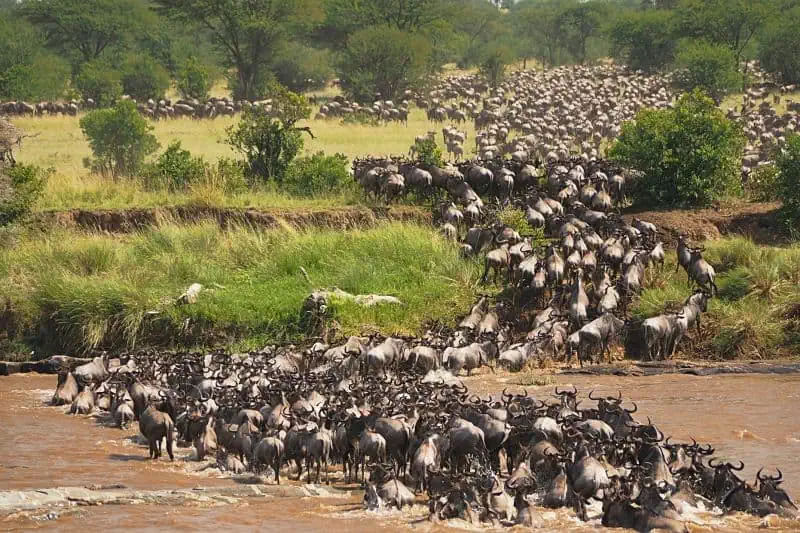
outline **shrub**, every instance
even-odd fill
[[[297,158],[290,164],[282,186],[289,192],[301,196],[311,196],[340,191],[353,182],[348,172],[348,158],[342,154],[337,154],[330,156],[325,155],[324,152],[317,152],[313,156]]]
[[[678,89],[690,91],[700,87],[719,103],[724,95],[737,86],[740,80],[737,70],[735,55],[727,46],[720,44],[713,44],[703,41],[685,41],[679,45],[676,60],[677,71],[674,78],[674,83]]]
[[[787,137],[786,145],[778,154],[776,158],[776,166],[779,172],[778,181],[778,190],[783,203],[782,216],[788,227],[793,231],[800,231],[800,135],[796,134]]]
[[[415,151],[420,161],[425,164],[428,165],[440,167],[444,166],[443,155],[442,149],[439,147],[434,139],[425,138],[424,140],[415,142]]]
[[[648,71],[660,70],[672,62],[674,56],[676,43],[672,31],[672,23],[674,16],[672,10],[653,9],[649,10],[633,10],[623,12],[613,24],[610,30],[610,35],[616,57],[622,60],[632,69]]]
[[[681,97],[673,109],[657,110],[646,109],[639,112],[634,121],[624,124],[621,134],[609,152],[610,158],[622,165],[643,172],[632,193],[635,201],[648,206],[707,206],[713,201],[738,192],[740,188],[740,164],[745,141],[739,126],[728,119],[709,97],[698,90]]]
[[[75,79],[75,85],[83,97],[93,99],[95,103],[98,107],[110,107],[122,95],[123,91],[120,73],[104,63],[100,61],[94,61],[85,64],[81,69],[80,73]]]
[[[528,224],[527,219],[523,210],[508,206],[498,213],[498,220],[502,223],[518,232],[523,237],[527,237],[531,238],[532,245],[535,246],[544,242],[544,233],[542,228],[533,228]]]
[[[183,65],[178,74],[176,82],[178,90],[184,98],[195,98],[199,100],[203,100],[208,98],[212,82],[209,70],[194,57],[189,57]]]
[[[91,111],[81,118],[80,123],[81,129],[88,140],[94,156],[91,166],[92,169],[104,175],[115,177],[122,175],[133,175],[141,169],[147,156],[156,150],[159,146],[155,137],[151,132],[153,128],[138,112],[134,103],[130,101],[118,101],[114,108]]]
[[[273,70],[278,81],[292,91],[301,92],[323,88],[333,77],[330,54],[326,51],[309,47],[296,43],[289,43],[284,46],[274,64]]]
[[[164,152],[158,157],[156,161],[149,165],[143,175],[145,187],[152,189],[161,189],[165,188],[171,191],[185,190],[190,185],[199,181],[204,177],[206,170],[206,164],[202,157],[194,157],[189,151],[182,148],[181,142],[176,140],[172,142]]]
[[[310,132],[309,128],[299,128],[295,126],[296,121],[310,117],[310,108],[308,101],[302,96],[281,88],[272,94],[273,102],[273,111],[269,113],[260,107],[254,106],[244,111],[239,123],[228,128],[228,142],[234,149],[245,156],[248,178],[265,182],[273,181],[281,183],[291,162],[302,149],[303,143],[301,132]]]
[[[42,193],[46,184],[48,176],[50,172],[35,165],[28,165],[18,164],[7,169],[0,169],[0,226],[6,226],[25,216]]]
[[[778,189],[778,169],[773,165],[763,165],[753,169],[744,185],[746,195],[749,200],[759,202],[775,201],[780,199],[780,193]]]
[[[170,85],[170,78],[167,71],[153,59],[145,55],[132,54],[125,59],[122,65],[121,81],[124,93],[139,101],[145,101],[149,99],[159,100],[163,98],[166,91]]]

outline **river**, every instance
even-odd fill
[[[56,382],[55,376],[17,374],[0,380],[0,490],[34,489],[63,486],[120,485],[137,489],[189,488],[196,486],[232,486],[236,481],[213,470],[201,470],[201,464],[191,460],[191,449],[178,448],[175,462],[146,460],[147,449],[137,437],[137,426],[125,432],[109,426],[97,418],[65,415],[66,408],[47,406]],[[784,488],[797,499],[800,493],[800,418],[796,415],[800,399],[800,375],[727,375],[708,377],[669,375],[645,377],[585,376],[560,376],[558,386],[576,385],[584,396],[592,389],[607,395],[622,390],[624,397],[638,403],[637,419],[651,418],[672,440],[687,440],[691,437],[713,444],[718,456],[745,462],[744,478],[752,480],[761,465],[773,472],[776,465],[784,472]],[[413,511],[376,513],[362,511],[359,502],[362,493],[356,486],[330,488],[331,497],[301,498],[250,498],[222,506],[191,505],[176,507],[149,504],[84,507],[66,512],[18,514],[0,519],[0,530],[34,529],[39,530],[77,531],[89,528],[144,531],[197,530],[212,523],[231,531],[267,530],[272,531],[359,531],[424,529],[442,531],[448,526],[471,528],[462,522],[436,526],[424,520],[425,508],[417,505]],[[740,516],[722,517],[712,513],[701,513],[691,518],[704,525],[690,527],[694,531],[747,531],[759,526],[758,519]],[[480,375],[464,380],[472,392],[496,395],[505,385],[514,391],[513,376]],[[597,523],[581,524],[565,513],[543,511],[548,530],[594,530]],[[800,522],[773,521],[773,530],[800,531]],[[545,387],[526,387],[532,395],[543,398],[552,392],[553,385]]]

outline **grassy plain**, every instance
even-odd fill
[[[356,198],[340,194],[312,199],[293,198],[277,191],[248,191],[242,194],[226,194],[208,185],[196,187],[184,193],[146,190],[136,179],[111,180],[89,173],[82,161],[92,154],[79,126],[79,117],[37,117],[16,119],[15,124],[33,138],[26,139],[17,155],[19,161],[54,169],[44,194],[35,207],[40,210],[89,209],[110,209],[128,207],[149,207],[198,203],[234,207],[284,208],[337,206],[354,202]],[[338,120],[311,120],[307,123],[316,138],[305,138],[305,152],[344,153],[350,160],[363,155],[406,155],[416,135],[431,130],[441,131],[441,124],[429,123],[423,110],[413,109],[407,126],[398,123],[376,126],[342,123]],[[195,120],[183,118],[154,122],[154,132],[163,149],[173,140],[179,140],[185,149],[210,161],[234,155],[225,141],[227,129],[237,118],[224,117],[213,120]],[[467,130],[469,140],[475,135],[473,125],[467,124],[461,128]]]
[[[252,349],[274,341],[299,340],[304,332],[299,321],[302,302],[314,288],[336,287],[354,294],[386,294],[398,297],[404,304],[363,307],[349,302],[333,302],[331,309],[340,334],[356,334],[379,330],[385,333],[411,334],[419,332],[426,322],[433,319],[450,322],[474,301],[480,265],[461,259],[458,248],[440,238],[432,228],[391,222],[369,230],[337,231],[324,229],[302,232],[287,229],[262,231],[244,227],[222,230],[215,222],[196,225],[165,225],[135,234],[115,235],[58,230],[38,236],[30,236],[0,251],[0,293],[5,299],[5,310],[0,309],[7,350],[46,353],[81,353],[96,347],[119,349],[151,345],[205,346],[223,344]],[[176,299],[195,281],[205,287],[196,304],[176,305]],[[307,271],[313,286],[301,275],[301,266]]]

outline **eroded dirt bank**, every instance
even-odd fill
[[[241,225],[269,229],[289,226],[299,229],[317,227],[346,230],[372,227],[381,220],[431,223],[430,209],[413,206],[371,207],[361,206],[309,209],[244,209],[202,206],[175,206],[154,208],[136,208],[113,210],[74,210],[37,213],[36,223],[43,228],[58,227],[69,229],[82,229],[116,233],[124,233],[155,226],[163,222],[182,223],[193,223],[214,220],[222,227]]]

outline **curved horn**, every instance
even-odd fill
[[[592,395],[594,391],[594,389],[592,389],[589,394],[588,397],[590,400],[597,401],[602,399],[602,397],[598,398],[593,397]]]
[[[721,466],[723,465],[721,463],[715,464],[717,465],[714,464],[715,458],[712,457],[708,462],[708,466],[711,468],[715,468],[715,469]]]
[[[632,410],[624,409],[630,414],[632,414],[637,412],[638,410],[638,406],[635,402],[631,401],[634,407]]]
[[[726,466],[731,469],[736,471],[740,471],[744,469],[744,463],[741,461],[739,461],[739,467],[735,467],[730,463],[726,463]]]

